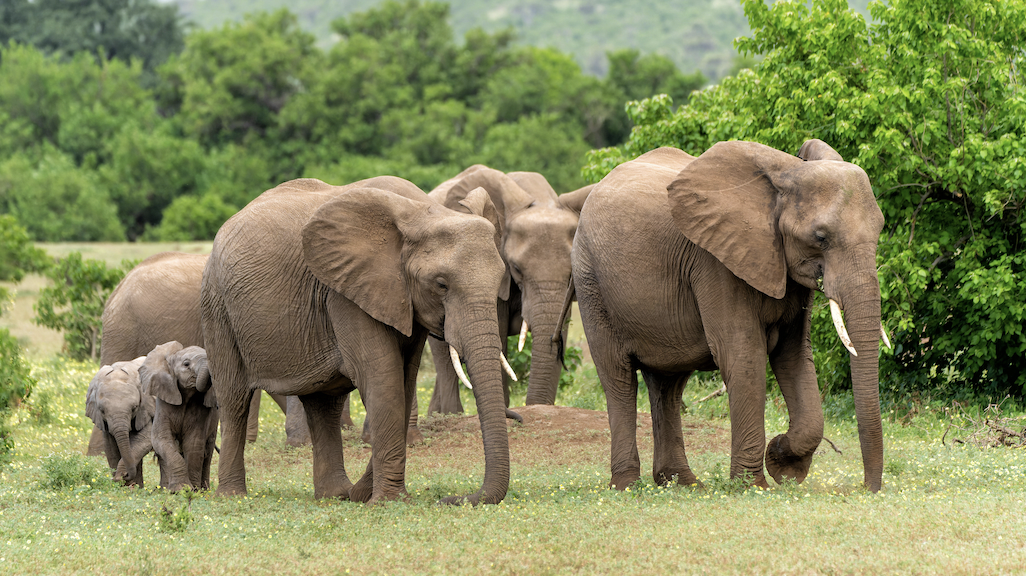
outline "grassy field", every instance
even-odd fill
[[[157,463],[146,459],[144,489],[125,489],[109,483],[104,459],[82,457],[92,423],[84,415],[84,394],[96,366],[40,355],[31,362],[39,386],[14,415],[16,455],[0,472],[0,574],[402,574],[666,574],[1022,574],[1026,558],[1026,449],[980,447],[973,442],[965,414],[939,409],[885,410],[885,488],[878,495],[865,492],[851,399],[828,399],[826,434],[842,453],[822,444],[805,483],[744,490],[729,481],[729,422],[725,397],[697,402],[719,384],[713,381],[693,382],[686,392],[685,440],[693,469],[706,485],[702,490],[656,487],[651,478],[651,419],[641,414],[638,435],[644,477],[627,492],[607,491],[609,439],[604,400],[590,363],[576,371],[574,386],[560,391],[557,407],[523,407],[524,425],[510,424],[512,480],[507,498],[499,505],[474,508],[439,506],[441,496],[474,492],[482,480],[484,456],[474,415],[424,419],[425,442],[409,449],[407,467],[408,501],[377,506],[313,499],[311,449],[285,447],[282,415],[268,400],[263,406],[260,437],[247,451],[248,497],[218,498],[212,494],[172,495],[157,488]],[[345,456],[348,475],[355,480],[365,468],[370,452],[355,432],[347,431]],[[788,420],[778,393],[767,402],[767,435],[785,431]],[[421,413],[425,413],[434,374],[427,362],[418,383]],[[513,394],[513,406],[523,404],[523,390]],[[354,401],[356,423],[362,422],[362,407]],[[464,404],[473,413],[473,399],[464,391]],[[638,409],[649,410],[642,390]],[[1026,417],[1009,421],[1022,430]],[[216,455],[211,480],[217,484]]]

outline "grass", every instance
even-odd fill
[[[407,481],[410,501],[376,506],[312,499],[310,448],[285,448],[282,413],[273,408],[261,412],[261,438],[247,450],[249,496],[222,499],[211,494],[171,495],[157,488],[157,466],[147,459],[144,489],[127,490],[107,482],[102,458],[81,457],[91,424],[83,415],[83,394],[96,366],[51,359],[33,364],[40,386],[14,417],[17,452],[13,463],[0,473],[0,572],[7,574],[102,573],[151,574],[180,573],[444,574],[657,573],[904,573],[985,574],[1018,573],[1026,563],[1026,486],[1026,451],[939,444],[951,415],[933,410],[909,420],[885,413],[886,455],[885,490],[875,495],[860,489],[862,472],[854,421],[828,421],[827,433],[844,455],[822,447],[806,483],[743,491],[726,479],[730,458],[725,448],[703,449],[701,441],[688,444],[692,466],[707,486],[704,490],[657,487],[647,475],[628,492],[608,491],[608,433],[584,443],[585,435],[565,430],[549,435],[524,425],[510,428],[513,476],[506,500],[498,506],[445,507],[435,504],[440,497],[475,491],[484,469],[479,440],[472,433],[446,426],[460,417],[439,418],[426,424],[428,441],[409,450]],[[346,466],[352,478],[362,471],[370,454],[355,432],[346,432]],[[688,415],[684,425],[700,427],[699,434],[725,435],[726,419]],[[786,429],[787,417],[772,400],[767,407],[768,435]],[[639,433],[644,474],[649,474],[652,451],[647,429]],[[716,387],[711,381],[688,388],[689,406]],[[418,383],[423,411],[434,375],[426,370]],[[32,407],[39,396],[48,397],[48,417]],[[578,380],[582,388],[597,387],[582,372]],[[707,403],[726,405],[722,396]]]
[[[1026,562],[1026,450],[952,443],[967,421],[964,413],[931,405],[884,408],[885,455],[884,490],[872,495],[861,488],[862,464],[850,398],[828,398],[826,434],[843,453],[822,445],[804,484],[773,485],[769,490],[743,489],[729,479],[729,423],[726,397],[697,402],[718,386],[713,380],[692,382],[686,391],[685,435],[690,463],[705,489],[656,487],[651,478],[652,437],[648,425],[638,425],[643,478],[626,492],[609,491],[609,433],[604,427],[544,426],[536,422],[510,427],[512,481],[506,498],[499,506],[440,507],[439,498],[476,491],[484,474],[480,439],[474,420],[456,416],[430,418],[421,424],[427,441],[408,450],[407,473],[408,501],[371,507],[359,503],[313,500],[311,448],[286,448],[283,414],[265,397],[259,440],[246,450],[249,496],[223,499],[208,493],[175,496],[159,489],[156,462],[145,460],[145,489],[126,489],[109,482],[105,459],[82,456],[92,424],[84,415],[84,393],[97,367],[36,352],[31,359],[38,386],[12,417],[16,447],[13,462],[0,470],[0,574],[198,574],[221,573],[274,574],[621,574],[646,573],[781,574],[1019,574]],[[590,362],[577,370],[573,387],[559,391],[557,404],[604,411],[605,402]],[[365,469],[370,453],[355,431],[345,431],[345,466],[354,480]],[[765,411],[768,437],[786,430],[789,420],[779,394],[772,392]],[[418,383],[421,414],[426,413],[434,370],[426,361]],[[649,410],[643,387],[637,402],[641,413]],[[577,320],[571,328],[571,343],[582,340]],[[362,423],[363,405],[354,400],[354,419]],[[141,256],[104,251],[115,261]],[[473,414],[473,397],[464,389],[463,404]],[[523,389],[513,391],[513,406],[523,404]],[[217,454],[211,480],[217,485]],[[1020,407],[1008,414],[1023,419]]]

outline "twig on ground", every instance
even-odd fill
[[[823,440],[827,442],[837,454],[842,455],[843,455],[843,452],[835,446],[833,442],[828,438],[824,436]]]
[[[720,388],[708,395],[697,401],[700,402],[704,402],[708,400],[721,395],[726,392],[725,382]]]

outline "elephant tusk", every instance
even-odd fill
[[[508,362],[504,354],[500,350],[500,358],[503,368],[514,382],[518,381],[517,375]]]
[[[469,389],[473,389],[470,381],[462,367],[459,355],[455,349],[450,344],[449,351],[453,366],[460,381]]]
[[[890,341],[886,330],[881,322],[881,328],[880,326],[881,334],[885,346],[889,349],[893,348]]]
[[[518,352],[522,351],[524,347],[527,333],[528,333],[528,325],[526,321],[527,320],[523,320],[518,343]]]
[[[843,321],[840,306],[835,300],[829,298],[829,303],[832,319],[836,330],[842,343],[852,356],[857,356],[857,352],[853,346]]]

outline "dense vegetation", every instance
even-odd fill
[[[94,22],[94,27],[71,26],[52,33],[23,24],[57,12],[52,2],[14,3],[1,15],[0,48],[0,213],[12,213],[36,241],[211,239],[222,222],[256,195],[282,181],[307,175],[338,184],[386,173],[406,177],[427,190],[473,163],[485,163],[501,170],[539,170],[561,192],[584,185],[578,170],[588,149],[622,142],[631,128],[622,103],[664,92],[681,100],[705,82],[701,75],[684,76],[664,57],[627,50],[610,53],[610,72],[603,80],[584,74],[571,57],[554,49],[514,46],[512,33],[471,30],[458,44],[449,26],[447,4],[391,1],[331,23],[340,39],[325,52],[290,12],[256,13],[216,29],[191,32],[183,40],[174,34],[155,35],[147,42],[118,44],[118,50],[96,50],[108,37],[93,37],[108,24],[93,14],[95,3],[67,3],[68,17],[54,22]],[[110,0],[102,6],[144,19],[156,10],[146,1]],[[161,65],[153,64],[157,54],[170,55]],[[60,45],[45,39],[64,38]]]
[[[736,53],[732,45],[734,38],[748,33],[748,24],[738,1],[692,0],[685,2],[673,0],[569,0],[546,2],[535,0],[449,0],[453,27],[459,36],[476,27],[493,33],[509,28],[515,31],[519,44],[552,47],[572,55],[585,71],[596,76],[604,76],[610,67],[605,55],[610,47],[631,48],[668,57],[679,69],[689,72],[698,70],[711,79],[718,80],[733,69]],[[335,40],[330,22],[349,13],[368,9],[381,0],[348,0],[344,2],[325,2],[321,0],[174,0],[186,17],[202,28],[215,28],[227,21],[240,21],[245,13],[257,10],[270,11],[286,6],[298,15],[300,25],[316,36],[320,45],[328,46]],[[866,15],[868,0],[850,0],[849,5]]]
[[[893,332],[894,351],[881,357],[882,389],[950,398],[978,394],[996,399],[1008,394],[1021,398],[1026,392],[1026,137],[1026,54],[1026,4],[1017,2],[950,0],[899,0],[869,6],[875,23],[870,25],[841,0],[818,0],[811,3],[780,1],[769,7],[761,0],[743,0],[754,34],[737,42],[742,52],[765,55],[758,66],[693,95],[691,103],[674,111],[665,95],[628,105],[636,127],[625,146],[592,152],[586,172],[594,181],[621,162],[660,145],[674,145],[696,155],[721,139],[755,140],[794,154],[806,138],[821,138],[868,172],[887,222],[878,253],[885,325]],[[835,388],[847,381],[847,355],[838,352],[832,328],[821,310],[815,337],[820,374]]]

